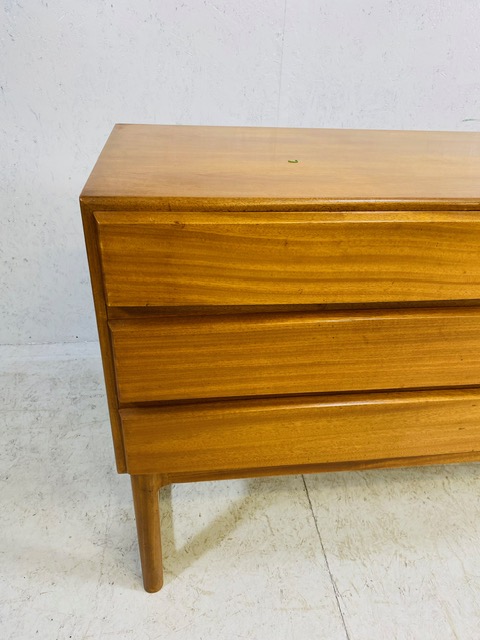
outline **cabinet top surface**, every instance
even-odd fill
[[[151,198],[164,200],[172,206],[184,199],[194,199],[201,209],[201,202],[212,199],[250,203],[275,202],[296,200],[322,202],[365,201],[371,202],[406,201],[412,204],[430,201],[467,201],[472,208],[480,208],[480,132],[440,132],[349,130],[143,125],[119,124],[115,126],[82,192],[82,198]]]

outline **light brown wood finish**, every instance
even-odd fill
[[[220,470],[347,462],[385,458],[403,458],[480,451],[480,389],[379,394],[359,394],[355,396],[307,397],[282,399],[223,402],[144,409],[124,409],[120,411],[125,438],[128,469],[130,473],[159,473],[204,472],[212,469]]]
[[[355,203],[399,201],[411,209],[422,208],[435,201],[454,202],[468,208],[478,208],[480,201],[478,177],[480,173],[480,132],[443,132],[351,130],[137,125],[119,124],[114,129],[82,193],[83,198],[135,199],[138,209],[142,200],[155,199],[155,207],[171,209],[190,207],[203,210],[219,201],[230,210],[235,207],[288,201],[296,207],[304,201],[328,204],[350,201]],[[287,161],[298,159],[296,165]]]
[[[131,475],[131,481],[140,555],[145,590],[149,592],[156,592],[163,586],[163,572],[160,527],[159,498],[158,494],[161,484],[161,477],[154,474],[148,475]]]
[[[480,308],[452,308],[291,314],[246,314],[239,316],[140,319],[110,321],[120,404],[184,399],[270,395],[424,387],[480,385]]]
[[[326,473],[342,471],[353,471],[420,466],[452,464],[464,464],[472,462],[480,462],[480,450],[461,453],[453,453],[393,458],[379,458],[371,460],[349,461],[329,463],[321,463],[265,467],[241,469],[215,470],[210,469],[205,472],[178,472],[162,476],[164,486],[173,483],[197,482],[218,480],[285,475],[292,475],[319,473]]]
[[[355,131],[116,125],[80,197],[118,470],[131,472],[145,587],[152,592],[161,587],[161,558],[157,492],[161,483],[293,473],[480,460],[479,366],[480,258],[480,133]]]
[[[447,212],[427,212],[287,213],[275,212],[206,214],[173,212],[144,213],[126,212],[97,212],[96,216],[108,306],[317,304],[402,302],[421,300],[480,299],[480,217],[477,213]]]
[[[98,237],[96,231],[96,222],[89,207],[81,203],[83,225],[92,289],[98,330],[107,397],[117,472],[126,473],[126,465],[123,438],[118,411],[117,393],[110,335],[107,322],[107,308],[105,298],[105,293],[98,244]]]

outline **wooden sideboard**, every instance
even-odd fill
[[[480,133],[371,131],[138,125],[116,125],[80,197],[118,472],[131,474],[145,590],[156,591],[163,585],[158,490],[171,482],[480,460]]]

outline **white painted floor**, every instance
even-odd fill
[[[5,639],[43,639],[228,640],[312,640],[476,640],[480,639],[480,465],[474,464],[413,469],[359,472],[179,485],[161,491],[161,502],[166,586],[157,594],[146,594],[142,587],[128,477],[115,473],[98,348],[95,344],[0,347],[0,638]]]

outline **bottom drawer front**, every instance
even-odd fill
[[[346,396],[301,397],[270,400],[236,401],[121,410],[128,471],[132,474],[205,472],[358,461],[465,453],[480,450],[480,389],[378,394],[362,394]]]

